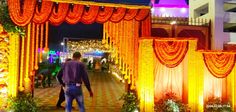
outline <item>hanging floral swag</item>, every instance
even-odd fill
[[[177,98],[175,93],[171,92],[169,93],[167,93],[164,98],[160,99],[156,104],[155,102],[155,108],[154,106],[155,112],[189,112],[189,107],[185,104],[179,99]]]
[[[218,98],[212,97],[214,98],[210,98],[206,103],[204,106],[204,112],[233,112],[231,106],[230,102],[221,102],[223,101],[219,98]]]
[[[7,2],[8,1],[4,0],[0,2],[0,24],[2,24],[2,25],[7,32],[11,32],[18,33],[22,36],[20,37],[24,37],[25,35],[25,28],[17,26],[13,23],[9,15],[8,9]]]

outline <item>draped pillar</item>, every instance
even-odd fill
[[[153,40],[140,40],[139,53],[139,72],[138,81],[139,85],[138,88],[137,88],[140,101],[140,111],[143,112],[154,112],[154,77],[153,73],[154,67],[154,60],[153,44]]]
[[[19,34],[15,33],[10,33],[9,38],[9,42],[10,44],[9,49],[10,47],[9,51],[10,49],[9,56],[9,67],[8,84],[8,96],[13,96],[13,97],[17,95],[18,91],[18,85],[19,77],[18,79],[19,71],[19,59],[20,51],[19,53],[20,49],[19,50],[20,46],[20,39]]]
[[[188,60],[188,106],[190,107],[190,111],[193,112],[203,112],[203,104],[204,106],[203,97],[203,88],[204,70],[202,69],[204,65],[203,61],[202,61],[203,59],[200,52],[196,52],[197,46],[197,41],[196,39],[194,40],[190,40],[189,43]]]
[[[31,38],[30,40],[31,34],[31,24],[28,24],[27,28],[26,43],[26,52],[25,59],[26,57],[25,61],[25,65],[24,70],[25,68],[24,78],[24,82],[25,92],[31,92],[31,81],[29,77],[29,76],[31,72],[30,70],[29,72],[30,68],[30,61],[29,63],[30,59],[30,53],[31,43],[30,45],[31,40],[30,42]]]

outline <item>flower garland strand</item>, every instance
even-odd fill
[[[33,21],[32,25],[32,29],[31,32],[32,30],[31,34],[32,32],[31,36],[32,34],[31,41],[31,62],[30,60],[31,64],[30,65],[31,69],[29,70],[33,71],[34,69],[34,64],[35,58],[34,60],[35,52],[35,24]],[[31,74],[29,75],[34,75],[31,71]]]
[[[9,14],[13,22],[18,26],[26,26],[31,20],[34,14],[34,9],[36,4],[36,0],[24,0],[23,7],[24,8],[21,8],[20,0],[8,0],[7,2],[8,4]],[[20,10],[22,9],[22,11]]]
[[[39,58],[38,60],[38,55],[39,41],[39,24],[36,24],[36,37],[35,50],[35,62],[34,66],[35,70],[38,70],[38,62]]]
[[[50,16],[53,5],[53,2],[49,1],[42,1],[41,5],[40,7],[39,2],[36,6],[35,9],[35,13],[33,18],[33,22],[38,24],[42,24],[47,21]],[[40,8],[41,10],[38,9]]]

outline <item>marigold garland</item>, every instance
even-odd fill
[[[71,24],[75,24],[79,22],[80,21],[84,11],[84,5],[75,4],[75,6],[74,4],[70,10],[69,10],[67,15],[65,19],[67,23]]]
[[[36,5],[35,10],[34,16],[33,18],[33,22],[39,24],[41,24],[47,21],[49,17],[53,6],[53,2],[49,1],[42,1],[41,6],[38,4]]]
[[[31,69],[29,70],[33,71],[34,69],[34,62],[35,58],[34,60],[35,52],[35,23],[32,23],[32,28],[31,32],[32,30],[31,34],[32,38],[31,36],[31,59],[30,63],[32,63],[30,65]],[[35,75],[32,73],[31,71],[31,75]]]
[[[111,15],[110,21],[115,22],[120,22],[122,20],[126,13],[126,8],[117,8],[115,12],[114,10],[112,17]]]
[[[29,61],[30,55],[30,50],[31,46],[30,42],[31,34],[31,24],[32,23],[28,24],[27,28],[26,43],[26,47],[25,45],[26,49],[26,51],[25,58],[26,56],[25,61],[25,72],[24,76],[25,74],[24,79],[26,78],[29,78],[29,73],[31,72],[30,69],[32,67],[29,66],[30,62],[29,63],[30,59]]]
[[[59,3],[57,8],[55,4],[54,7],[52,10],[51,15],[49,19],[50,23],[56,26],[60,25],[63,21],[64,22],[67,15],[68,7],[69,9],[69,4],[65,3]]]
[[[36,24],[36,37],[35,50],[35,62],[34,66],[35,70],[38,70],[38,54],[39,40],[39,24]]]
[[[88,11],[84,10],[84,12],[81,19],[81,22],[85,24],[92,24],[96,19],[99,9],[99,7],[97,6],[90,6]]]
[[[48,34],[49,26],[49,22],[47,20],[45,27],[45,45],[44,49],[47,53],[49,51],[48,44]]]
[[[188,50],[188,41],[181,41],[165,40],[154,40],[154,50],[157,58],[160,62],[161,63],[166,66],[170,68],[173,68],[177,66],[181,63],[185,56]]]
[[[105,7],[102,12],[102,9],[99,10],[96,20],[97,23],[104,23],[105,22],[112,16],[114,8],[110,7]]]
[[[7,2],[8,4],[9,14],[12,20],[16,25],[21,26],[26,26],[31,20],[34,14],[34,9],[35,11],[34,7],[35,9],[36,0],[24,0],[23,7],[24,8],[21,8],[20,0],[8,0]],[[22,9],[22,11],[20,10]]]
[[[81,20],[84,24],[90,24],[94,22],[103,23],[109,20],[113,22],[118,22],[122,19],[129,20],[133,19],[135,17],[136,20],[141,21],[147,17],[150,12],[150,9],[130,9],[126,12],[127,9],[125,8],[120,7],[115,9],[114,7],[109,7],[107,6],[103,9],[99,8],[99,6],[91,5],[88,12],[84,9],[85,5],[77,5],[79,4],[73,5],[73,6],[71,10],[69,10],[69,4],[67,3],[57,3],[58,7],[53,2],[49,1],[42,1],[41,5],[39,10],[39,4],[36,5],[36,1],[34,0],[24,0],[23,7],[23,8],[20,7],[20,0],[8,0],[9,12],[9,14],[12,20],[16,25],[21,26],[26,26],[31,20],[37,24],[42,24],[46,22],[49,18],[50,23],[54,25],[59,25],[64,21],[68,22],[70,24],[75,24]],[[22,13],[20,9],[23,9]],[[67,16],[68,9],[69,11],[68,15]]]
[[[137,14],[138,13],[138,9],[128,9],[128,11],[127,11],[125,16],[124,19],[128,21],[132,20]]]
[[[203,55],[205,64],[209,71],[212,75],[218,78],[224,78],[228,76],[231,72],[235,65],[235,54],[231,53],[217,52],[208,52],[210,53],[204,52]]]
[[[43,47],[44,33],[44,24],[41,24],[40,27],[40,47],[39,60],[40,64],[42,61],[42,57]]]

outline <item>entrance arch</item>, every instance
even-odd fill
[[[24,91],[28,92],[32,91],[32,79],[34,75],[34,71],[38,69],[38,63],[42,61],[42,52],[38,53],[38,47],[41,51],[44,47],[44,49],[48,50],[48,24],[59,25],[65,21],[70,24],[76,24],[77,22],[81,22],[85,24],[90,24],[94,22],[102,23],[104,24],[103,43],[107,46],[114,49],[115,53],[115,58],[127,80],[128,84],[131,84],[130,89],[136,89],[135,78],[138,77],[138,43],[139,37],[144,36],[150,36],[151,29],[150,14],[150,6],[141,6],[135,7],[131,5],[124,5],[104,4],[93,2],[89,2],[75,1],[73,0],[68,3],[64,1],[60,2],[55,2],[48,0],[49,1],[36,2],[36,0],[24,0],[24,4],[21,8],[20,0],[8,0],[9,14],[12,20],[16,25],[21,26],[27,27],[26,38],[22,39],[19,45],[21,45],[21,49],[24,49],[20,55],[20,59],[21,63],[18,67],[20,69],[19,80],[19,91]],[[144,104],[140,106],[143,108],[148,105],[148,108],[152,108],[153,104]],[[151,94],[150,97],[154,97]],[[21,62],[25,62],[24,64]]]

